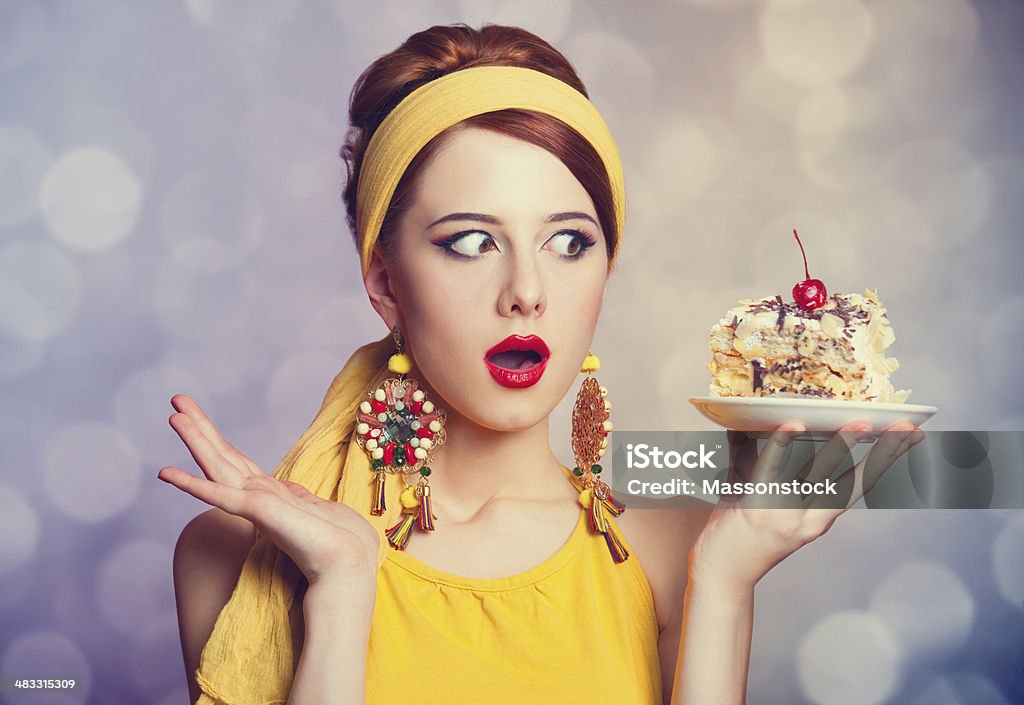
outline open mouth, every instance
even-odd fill
[[[496,366],[504,369],[516,371],[530,369],[539,364],[543,358],[536,350],[506,350],[487,357],[487,360]]]
[[[502,386],[513,388],[521,388],[533,386],[542,376],[551,353],[544,341],[539,336],[533,335],[524,336],[518,335],[509,335],[485,353],[484,362],[495,381]]]

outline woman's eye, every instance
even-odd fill
[[[549,240],[555,252],[560,255],[570,259],[574,259],[582,255],[583,252],[594,244],[593,238],[580,231],[572,230],[558,232]]]
[[[460,255],[467,257],[475,257],[497,248],[490,235],[482,232],[466,232],[464,233],[459,233],[445,240],[442,244],[448,250]]]

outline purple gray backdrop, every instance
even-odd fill
[[[707,330],[737,299],[786,293],[803,274],[794,226],[808,249],[810,271],[834,292],[876,287],[896,331],[897,386],[914,388],[910,401],[941,407],[925,430],[1023,430],[1020,359],[1024,334],[1024,284],[1020,276],[1024,214],[1024,70],[1024,5],[1013,0],[662,1],[633,5],[605,0],[432,0],[428,2],[321,0],[0,3],[0,675],[76,676],[84,687],[65,694],[0,693],[0,702],[184,705],[187,699],[171,586],[171,553],[181,526],[206,506],[155,479],[160,466],[195,466],[167,422],[173,393],[194,395],[231,441],[271,470],[309,423],[331,378],[355,347],[386,332],[365,298],[338,196],[348,93],[361,68],[419,28],[457,21],[519,24],[551,40],[574,62],[617,139],[625,165],[629,210],[623,249],[594,346],[620,429],[711,430],[685,399],[707,390]],[[1018,511],[871,511],[849,512],[828,534],[778,567],[759,585],[749,703],[1000,705],[1024,702],[1024,516]],[[570,395],[553,416],[552,441],[567,463]]]

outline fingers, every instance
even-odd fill
[[[195,424],[199,430],[223,456],[227,458],[242,470],[251,473],[266,474],[252,460],[236,449],[233,445],[223,438],[213,423],[194,400],[184,394],[177,394],[171,398],[171,403],[175,410],[188,416]]]
[[[251,474],[226,459],[211,442],[199,429],[191,417],[181,413],[176,413],[169,418],[169,423],[186,445],[194,459],[207,478],[216,482],[227,484],[233,487],[239,487],[246,476]]]
[[[924,439],[925,434],[910,421],[900,421],[884,430],[865,456],[859,463],[841,475],[836,481],[838,496],[851,496],[846,506],[852,506],[871,490],[886,471],[911,447]]]
[[[778,479],[785,464],[786,457],[793,439],[797,435],[806,431],[806,427],[800,422],[793,421],[782,424],[772,433],[758,457],[753,469],[752,478],[753,482],[764,482],[773,481]]]
[[[851,449],[863,438],[871,434],[872,426],[868,421],[855,421],[843,425],[824,445],[807,464],[802,467],[796,474],[795,479],[799,481],[815,482],[830,477],[837,467],[849,457]]]
[[[292,494],[297,498],[315,503],[326,501],[318,496],[310,492],[307,488],[300,484],[289,480],[284,480],[283,483]]]
[[[729,448],[729,459],[728,482],[738,482],[750,477],[757,459],[757,439],[743,432],[731,430],[726,432]]]
[[[319,517],[331,520],[332,514],[338,511],[341,504],[323,498],[311,492],[301,484],[288,480],[284,480],[283,484],[288,491],[292,493],[296,502]]]
[[[232,514],[240,515],[244,508],[244,491],[239,489],[198,477],[176,467],[165,467],[159,471],[158,478],[168,483],[206,503],[220,508]]]

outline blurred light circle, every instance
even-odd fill
[[[801,148],[815,152],[826,152],[833,147],[846,129],[849,121],[850,105],[845,92],[838,87],[830,85],[810,94],[798,105],[796,115],[796,131]]]
[[[187,448],[169,424],[167,419],[176,412],[169,401],[176,393],[185,393],[197,401],[206,413],[217,421],[206,389],[190,372],[171,365],[156,365],[138,371],[128,377],[115,392],[113,402],[113,416],[118,428],[130,438],[142,456],[152,468],[152,476],[155,481],[158,468],[189,458]]]
[[[692,116],[681,114],[665,119],[647,141],[644,170],[651,180],[649,186],[656,189],[656,193],[647,195],[668,209],[679,208],[679,198],[696,198],[706,189],[717,175],[719,164],[718,149],[712,137]]]
[[[0,227],[15,225],[26,221],[36,214],[38,207],[38,196],[40,184],[47,169],[53,161],[53,156],[49,149],[35,133],[20,125],[0,125]]]
[[[996,584],[1002,596],[1010,603],[1019,609],[1024,610],[1024,514],[1019,513],[1003,526],[994,543],[992,555],[993,570]]]
[[[3,694],[5,701],[11,705],[33,704],[56,705],[79,705],[88,701],[93,677],[92,669],[88,660],[77,644],[65,635],[55,631],[40,630],[25,633],[14,638],[7,647],[0,662],[0,672],[9,677],[71,679],[76,681],[75,688],[68,690],[20,690],[8,689]]]
[[[265,400],[268,417],[275,428],[287,439],[296,440],[309,424],[315,415],[331,382],[344,365],[344,360],[337,355],[321,352],[307,352],[294,355],[284,360],[272,373],[266,387]]]
[[[140,459],[135,448],[119,429],[109,424],[87,421],[66,427],[44,442],[43,471],[47,493],[56,506],[66,515],[85,522],[97,522],[115,516],[133,505],[140,486]]]
[[[168,621],[174,619],[173,604],[172,550],[163,544],[147,540],[130,540],[117,545],[102,561],[96,573],[95,594],[100,613],[109,624],[141,641],[166,633]]]
[[[21,567],[37,553],[39,534],[39,524],[37,513],[21,494],[9,487],[0,484],[0,578]]]
[[[833,0],[825,4],[814,0],[773,0],[766,4],[760,19],[760,34],[762,49],[770,67],[781,76],[799,85],[814,86],[837,82],[852,74],[864,61],[870,48],[874,30],[872,16],[863,3],[856,0]]]
[[[79,83],[86,74],[101,73],[103,69],[98,68],[91,70],[79,67],[79,72],[67,75],[75,82],[75,109],[60,115],[59,134],[63,144],[80,145],[103,145],[103,149],[108,153],[116,155],[120,162],[130,164],[134,178],[142,184],[151,183],[156,177],[158,167],[165,166],[163,154],[157,152],[167,145],[167,134],[150,122],[136,122],[137,110],[126,111],[121,103],[103,100],[100,95],[88,91]],[[139,99],[158,101],[157,90],[136,97]],[[125,51],[125,47],[108,42],[104,50]],[[148,133],[150,129],[161,134],[162,139],[155,143],[153,137]],[[111,55],[110,62],[122,60],[118,53],[116,58]],[[119,21],[128,23],[129,19],[123,15]],[[144,30],[138,28],[140,37]],[[180,111],[175,117],[176,122],[180,115]],[[151,18],[151,22],[160,22]]]
[[[797,667],[800,682],[808,699],[821,705],[878,705],[884,702],[895,692],[900,676],[900,653],[892,634],[881,620],[867,612],[846,611],[833,613],[821,619],[803,638],[798,649]]]
[[[780,77],[766,62],[762,61],[745,70],[738,79],[735,90],[734,101],[735,123],[738,131],[745,135],[759,136],[770,130],[775,131],[779,129],[778,123],[782,123],[786,129],[790,129],[795,119],[795,109],[807,95],[806,90]]]
[[[63,328],[80,304],[81,276],[74,262],[58,247],[46,242],[19,242],[11,243],[0,249],[0,334],[27,342],[45,341]]]
[[[41,185],[39,199],[45,222],[54,236],[64,244],[77,250],[95,251],[107,248],[129,235],[136,223],[141,203],[141,184],[130,168],[117,156],[106,149],[98,147],[83,147],[66,153],[49,169]]]
[[[795,116],[795,126],[799,163],[804,173],[815,185],[834,191],[849,190],[854,183],[862,178],[863,173],[872,169],[874,164],[866,164],[867,158],[863,155],[852,151],[848,140],[843,139],[854,119],[851,99],[845,90],[830,85],[811,93],[799,102]]]
[[[218,272],[238,263],[251,253],[261,239],[264,221],[262,209],[256,196],[238,179],[211,172],[185,174],[170,188],[161,202],[159,213],[161,235],[169,247],[174,258],[189,270],[211,273]]]
[[[888,625],[893,635],[901,645],[904,653],[927,653],[952,652],[961,646],[973,626],[975,613],[974,600],[960,579],[946,566],[936,562],[917,562],[902,566],[885,578],[874,590],[870,604],[871,611]]]

